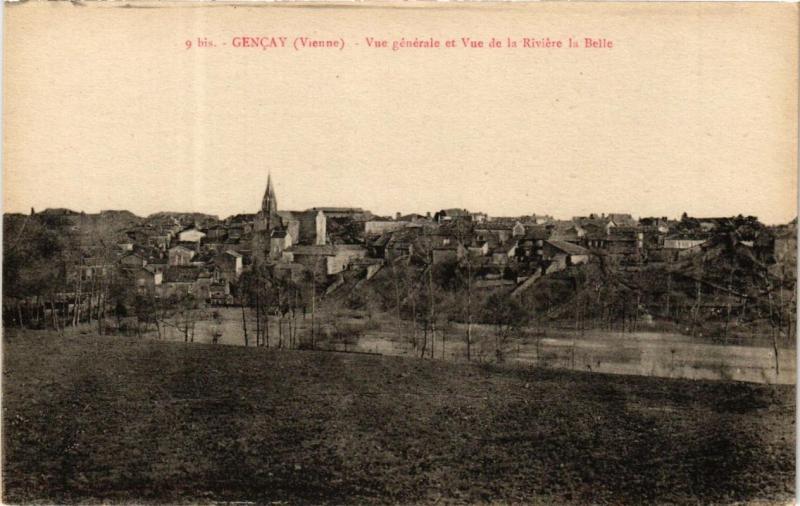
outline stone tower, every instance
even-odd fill
[[[262,200],[262,204],[260,212],[260,217],[263,224],[264,230],[270,231],[281,225],[277,212],[277,200],[271,180],[271,175],[268,176],[267,186]]]
[[[327,244],[327,220],[325,215],[323,211],[319,210],[316,215],[315,220],[315,245],[320,246]]]
[[[272,256],[271,253],[273,249],[273,234],[282,231],[283,227],[282,221],[277,211],[277,201],[273,185],[271,179],[271,175],[268,175],[267,186],[262,201],[261,208],[257,213],[254,225],[254,233],[252,239],[252,248],[254,260],[258,262],[267,260]]]
[[[254,228],[256,232],[265,232],[270,233],[274,229],[282,227],[282,222],[277,210],[277,200],[271,179],[271,175],[268,175],[267,186],[262,199],[262,203],[255,220]]]

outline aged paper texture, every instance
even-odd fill
[[[3,265],[2,500],[9,503],[280,503],[767,504],[792,502],[795,494],[795,425],[798,119],[798,4],[749,2],[330,3],[26,2],[5,4],[3,53]]]

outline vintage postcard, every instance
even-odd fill
[[[5,3],[3,45],[2,502],[14,504],[213,504],[782,504],[794,502],[797,293],[798,4],[749,2],[321,3],[82,1],[31,1]]]

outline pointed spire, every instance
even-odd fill
[[[262,212],[268,215],[277,212],[277,201],[274,190],[271,180],[271,173],[268,173],[268,177],[267,186],[262,202]]]

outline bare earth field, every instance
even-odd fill
[[[794,387],[627,376],[547,369],[462,364],[398,357],[301,351],[288,351],[91,336],[68,337],[30,332],[3,336],[3,498],[5,502],[194,502],[235,501],[307,503],[515,502],[534,503],[729,503],[742,501],[791,502],[794,491]]]

